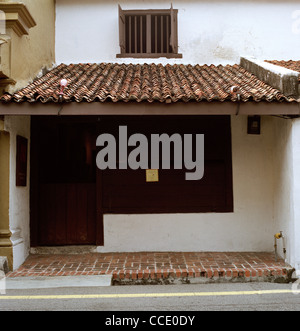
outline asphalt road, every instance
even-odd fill
[[[249,283],[245,284],[235,283],[237,284],[214,284],[192,285],[118,286],[55,288],[6,290],[6,294],[0,296],[0,311],[99,311],[106,312],[102,317],[112,316],[111,312],[116,312],[114,318],[116,319],[121,312],[151,312],[150,316],[156,316],[161,312],[179,312],[185,316],[191,315],[191,312],[202,311],[300,311],[300,285],[296,288],[298,293],[293,293],[292,284]],[[108,320],[103,320],[102,323],[109,322]],[[117,323],[118,319],[110,322]],[[152,323],[159,323],[153,319]],[[148,319],[143,323],[150,323]]]

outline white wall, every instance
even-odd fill
[[[232,128],[233,172],[234,213],[181,214],[133,215],[104,215],[104,233],[105,247],[98,247],[99,251],[176,251],[273,251],[273,236],[275,232],[273,210],[273,119],[269,117],[262,117],[262,135],[247,135],[247,116],[232,116],[231,120]]]
[[[274,211],[275,233],[282,231],[286,239],[287,258],[287,262],[300,271],[300,244],[299,240],[300,236],[300,119],[289,120],[274,118],[274,181]],[[283,257],[283,244],[282,240],[277,240],[279,256]]]
[[[56,63],[105,62],[130,62],[135,63],[154,62],[158,63],[227,64],[238,63],[241,55],[250,55],[263,59],[298,59],[300,46],[300,26],[297,22],[297,16],[293,20],[292,16],[295,11],[300,9],[298,1],[259,0],[203,1],[190,0],[180,1],[153,0],[137,1],[115,0],[56,0]],[[183,59],[170,60],[164,59],[144,59],[140,60],[128,59],[116,59],[116,54],[120,52],[119,48],[118,23],[118,3],[125,9],[155,9],[159,8],[168,9],[172,1],[174,8],[179,9],[179,52],[183,54]]]
[[[275,230],[274,234],[283,231],[284,236],[286,237],[287,259],[291,261],[293,246],[293,239],[291,235],[293,232],[292,227],[294,214],[293,211],[293,153],[292,138],[292,120],[288,120],[280,118],[274,118],[274,163],[273,167],[274,179],[274,214]],[[283,249],[282,240],[278,240],[277,243],[279,256],[283,257]]]
[[[30,216],[29,211],[30,183],[30,116],[5,116],[5,130],[10,131],[10,183],[9,204],[9,208],[10,230],[12,234],[11,240],[13,245],[13,268],[16,269],[22,264],[29,253],[30,245],[30,233],[29,222]],[[16,187],[16,135],[20,135],[28,139],[28,156],[27,179],[27,187]]]
[[[291,262],[296,269],[300,270],[300,215],[300,119],[293,119],[292,128],[292,137],[293,173],[292,199],[293,217],[290,222],[290,226],[291,250]]]

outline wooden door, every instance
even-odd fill
[[[120,124],[128,127],[128,136],[136,133],[140,133],[146,136],[150,143],[152,134],[161,134],[165,133],[170,136],[178,132],[182,137],[186,134],[205,134],[205,153],[204,176],[201,180],[187,181],[185,177],[186,169],[162,169],[158,171],[159,180],[155,182],[146,182],[146,170],[133,170],[129,168],[125,170],[103,170],[102,175],[102,209],[104,213],[111,214],[179,213],[233,212],[233,204],[231,137],[230,116],[225,116],[106,116],[101,122],[106,131],[117,138]],[[170,163],[175,162],[171,155]],[[195,156],[195,145],[193,145],[193,153]],[[128,153],[135,147],[128,148]]]
[[[39,245],[64,245],[95,244],[96,239],[95,236],[96,212],[95,208],[96,202],[95,184],[89,183],[47,183],[40,186],[40,213],[41,226],[39,226]]]
[[[101,244],[101,232],[99,240],[98,222],[99,216],[97,212],[96,165],[95,127],[94,120],[86,120],[83,116],[80,120],[72,118],[65,119],[55,118],[32,118],[32,167],[31,171],[32,177],[32,223],[33,228],[32,233],[33,240],[32,246],[84,245]]]

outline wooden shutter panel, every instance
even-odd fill
[[[119,13],[119,38],[120,52],[122,53],[126,53],[126,48],[125,31],[125,16],[124,12],[121,7],[122,6],[118,5]]]
[[[177,26],[177,17],[178,11],[173,9],[173,5],[171,4],[170,14],[171,18],[171,28],[170,41],[170,45],[174,54],[177,54],[178,52],[178,45]]]

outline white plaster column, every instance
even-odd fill
[[[292,156],[293,172],[292,199],[293,217],[290,228],[291,246],[292,251],[291,254],[291,264],[298,270],[300,270],[300,118],[298,118],[293,120],[292,129]]]

